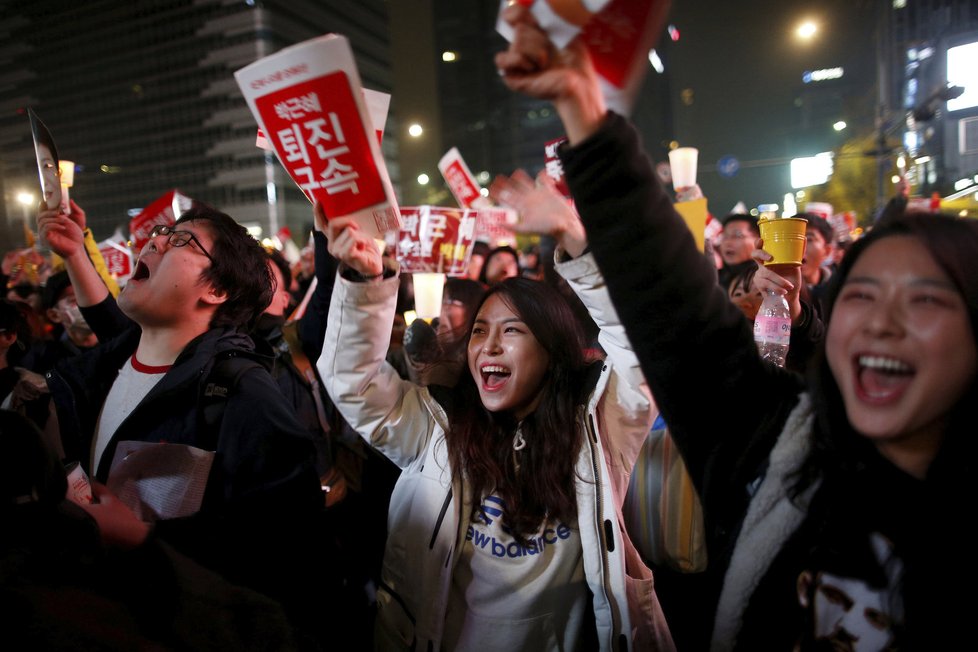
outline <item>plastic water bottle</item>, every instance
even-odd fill
[[[754,324],[754,338],[762,358],[783,367],[789,347],[791,324],[791,318],[788,304],[784,296],[773,291],[766,291],[762,304],[756,316]]]

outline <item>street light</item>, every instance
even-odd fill
[[[413,123],[408,127],[408,132],[411,137],[417,138],[421,136],[423,132],[423,129],[421,125],[417,123]]]
[[[818,32],[818,26],[812,20],[806,20],[797,27],[795,32],[798,37],[803,40],[809,40]]]
[[[841,120],[836,122],[833,125],[833,129],[838,132],[843,130],[847,128],[847,123]]]

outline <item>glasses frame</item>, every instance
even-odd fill
[[[163,224],[156,224],[150,232],[149,237],[154,238],[160,236],[166,236],[168,245],[177,248],[186,246],[190,241],[194,242],[199,250],[214,264],[215,260],[204,247],[200,241],[192,232],[185,230],[179,230]],[[175,236],[178,236],[177,242],[173,240]],[[186,236],[181,240],[179,237]]]

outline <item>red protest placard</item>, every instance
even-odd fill
[[[99,250],[104,260],[108,273],[118,281],[124,282],[132,274],[132,254],[127,248],[124,243],[117,242],[113,240],[107,240],[98,244]]]
[[[256,104],[264,120],[267,136],[281,154],[280,160],[310,200],[322,202],[327,215],[346,215],[385,201],[386,197],[380,175],[374,163],[367,137],[347,75],[341,70],[257,98]]]
[[[501,207],[488,207],[478,209],[475,231],[475,240],[488,243],[492,247],[507,245],[515,245],[516,241],[515,233],[510,226],[516,221],[516,214],[513,209]]]
[[[599,0],[583,3],[578,0],[532,0],[528,3],[538,23],[558,48],[564,48],[574,38],[580,34],[590,54],[609,108],[626,115],[630,112],[636,94],[649,64],[648,55],[660,34],[672,0]],[[513,29],[500,18],[497,22],[497,32],[512,41]]]
[[[565,180],[563,168],[557,152],[561,144],[567,142],[567,137],[562,137],[555,140],[548,141],[545,145],[545,168],[547,175],[555,181],[557,189],[567,198],[571,197],[570,192]]]
[[[398,233],[396,247],[396,257],[401,265],[401,271],[407,273],[421,273],[428,272],[443,273],[453,277],[464,276],[475,237],[476,221],[476,211],[426,205],[414,207],[401,207],[402,226]]]
[[[438,164],[439,169],[459,205],[465,208],[470,208],[488,205],[487,200],[481,194],[481,188],[469,169],[457,148],[453,147],[441,158]]]
[[[367,105],[349,41],[341,35],[329,34],[284,49],[235,72],[235,78],[259,126],[291,177],[310,200],[320,202],[328,219],[350,216],[376,238],[399,227],[399,217],[397,205],[379,144],[379,140]],[[371,106],[378,98],[370,97]]]
[[[192,200],[175,190],[171,190],[154,201],[131,220],[129,224],[130,240],[135,251],[139,252],[149,239],[149,234],[153,227],[158,224],[173,225],[178,217],[192,206]]]

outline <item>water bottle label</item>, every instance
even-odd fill
[[[754,323],[754,341],[787,346],[789,345],[791,324],[790,319],[786,318],[770,317],[766,317],[758,315]]]

